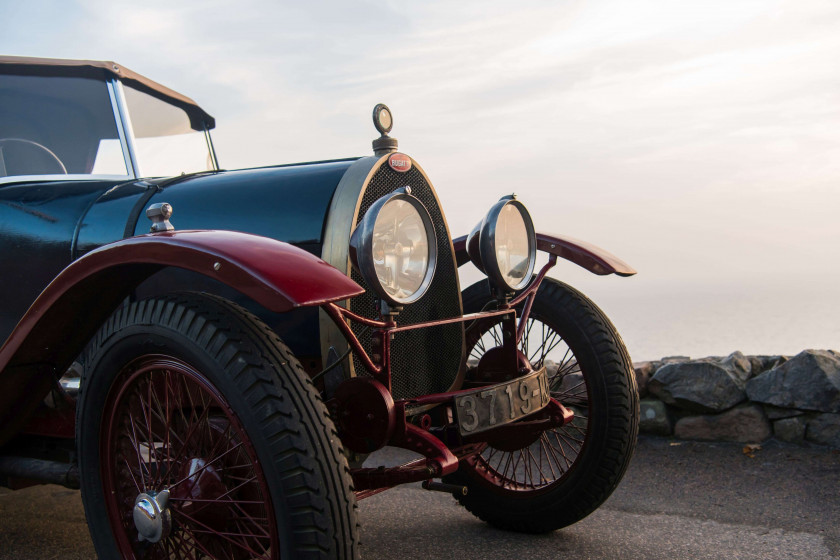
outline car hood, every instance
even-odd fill
[[[151,224],[143,212],[149,205],[165,201],[173,206],[172,224],[179,230],[200,229],[216,229],[246,232],[288,242],[320,255],[325,220],[333,194],[341,178],[355,160],[332,161],[217,172],[162,180],[143,181],[119,186],[100,197],[84,217],[77,245],[80,255],[97,247],[126,237],[148,233]]]

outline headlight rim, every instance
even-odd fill
[[[427,293],[433,282],[437,265],[438,253],[436,230],[429,211],[418,198],[412,195],[410,187],[403,187],[381,197],[371,205],[351,235],[349,253],[351,263],[361,275],[368,287],[374,290],[380,298],[395,306],[402,306],[415,303]],[[408,297],[399,299],[388,293],[379,281],[373,260],[373,234],[377,218],[385,205],[394,200],[403,200],[411,204],[421,218],[427,238],[428,253],[428,262],[423,280],[417,290]]]
[[[494,286],[507,292],[515,292],[526,287],[531,280],[536,264],[536,234],[532,218],[525,205],[513,195],[503,197],[493,205],[482,220],[471,233],[467,241],[467,250],[473,264],[488,276],[489,280]],[[496,242],[496,227],[502,211],[508,205],[516,206],[523,220],[528,238],[528,268],[521,281],[514,285],[509,284],[501,270],[497,257]]]

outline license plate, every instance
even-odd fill
[[[455,397],[456,411],[460,435],[470,435],[480,433],[517,420],[541,409],[549,403],[550,397],[545,366],[529,374],[506,383],[477,389],[468,393],[461,394]]]

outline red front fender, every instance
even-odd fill
[[[363,289],[344,274],[315,256],[289,244],[250,234],[225,231],[181,231],[152,234],[125,239],[99,248],[78,259],[61,272],[40,295],[21,320],[0,351],[0,444],[10,437],[35,405],[46,395],[56,376],[65,370],[112,311],[141,282],[162,268],[179,267],[212,277],[236,289],[271,311],[284,312],[296,307],[313,306],[344,299],[363,293]]]
[[[601,275],[615,274],[621,276],[632,276],[637,272],[629,265],[607,251],[589,243],[566,236],[537,233],[537,249],[560,257],[570,261],[596,274]],[[467,236],[463,236],[453,240],[453,244],[456,254],[457,263],[459,267],[468,262],[469,258],[466,249]]]

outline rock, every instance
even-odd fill
[[[745,387],[750,400],[782,407],[835,413],[840,411],[840,356],[831,351],[817,350],[806,350],[780,365],[750,380]]]
[[[840,414],[824,413],[816,416],[808,422],[806,430],[805,437],[808,441],[840,448]]]
[[[790,358],[780,355],[761,355],[756,357],[760,363],[760,367],[754,373],[756,375],[760,373],[774,368],[786,362]]]
[[[751,367],[751,371],[753,376],[757,375],[765,370],[763,363],[759,356],[747,356],[748,360],[750,361]]]
[[[633,364],[636,378],[639,395],[641,397],[647,396],[647,385],[650,378],[655,372],[656,370],[655,366],[653,362],[640,362]]]
[[[731,373],[732,363],[728,369],[717,363],[709,361],[693,361],[681,363],[670,363],[658,369],[648,384],[648,391],[666,403],[691,411],[706,413],[723,411],[745,400],[746,396],[741,373]]]
[[[656,435],[668,436],[673,433],[673,424],[669,415],[665,404],[659,400],[651,399],[644,399],[640,401],[640,419],[639,428],[640,432]]]
[[[795,409],[783,408],[765,404],[763,407],[765,413],[770,421],[775,420],[794,417],[804,415],[805,411]]]
[[[803,443],[805,438],[807,422],[804,417],[796,417],[792,418],[787,418],[776,420],[773,424],[773,429],[775,437],[780,440],[791,443]]]
[[[763,441],[772,435],[771,427],[760,406],[749,404],[736,407],[721,414],[684,417],[677,421],[674,430],[675,437],[686,439],[693,439],[713,441],[718,440],[746,443]]]
[[[719,362],[721,366],[728,371],[740,381],[745,382],[752,376],[752,362],[739,351],[737,351],[724,358]]]
[[[660,367],[663,365],[675,363],[682,363],[690,361],[690,357],[686,356],[668,356],[661,359],[660,363]]]

